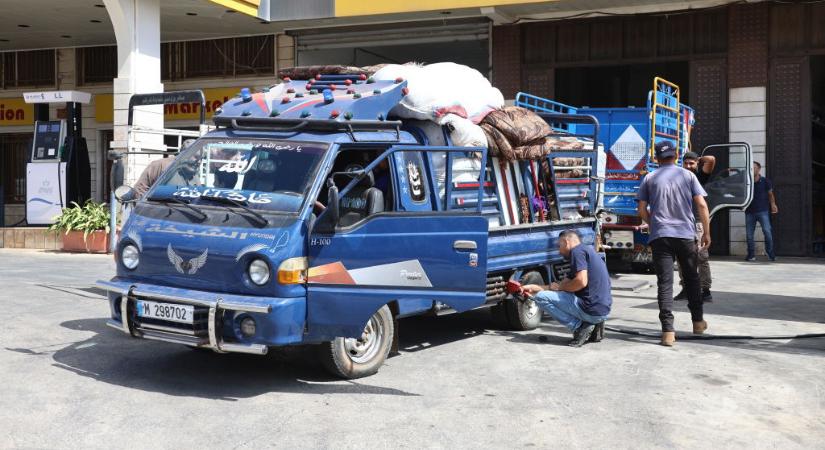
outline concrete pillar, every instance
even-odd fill
[[[127,146],[128,120],[128,105],[130,97],[134,94],[162,92],[160,49],[160,0],[104,0],[114,28],[118,50],[118,77],[114,79],[113,87],[114,99],[114,139],[111,149],[125,151]],[[133,126],[157,129],[163,128],[163,105],[136,108],[133,119]],[[126,160],[125,180],[126,184],[133,184],[150,161],[159,156],[145,155],[129,155]],[[159,149],[163,142],[162,135],[143,134],[138,138],[147,144],[144,148],[155,147]]]
[[[277,62],[276,71],[283,68],[295,66],[296,64],[296,60],[295,37],[285,34],[278,34],[276,37],[277,48],[276,46],[276,54]]]

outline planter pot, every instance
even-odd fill
[[[99,253],[107,253],[109,244],[109,234],[101,230],[89,233],[85,241],[83,237],[84,232],[75,231],[71,231],[67,233],[61,233],[62,239],[62,247],[63,251],[72,252]]]

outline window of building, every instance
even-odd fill
[[[183,55],[170,55],[170,63],[180,65],[171,67],[172,79],[178,76],[182,78],[219,77],[245,75],[266,75],[274,73],[274,36],[270,35],[185,42],[181,45],[172,47],[170,51],[180,51]]]
[[[5,204],[19,204],[25,202],[26,192],[26,165],[31,144],[32,133],[14,133],[12,134],[0,134],[0,178],[2,185],[3,199]]]
[[[77,63],[78,79],[81,85],[100,83],[111,83],[113,79],[117,76],[118,63],[117,58],[117,46],[100,46],[98,47],[88,47],[76,49],[76,57]]]
[[[55,82],[55,50],[43,50],[12,52],[3,53],[2,62],[2,86],[5,90],[20,87],[54,86]]]
[[[162,81],[175,81],[193,78],[216,77],[231,77],[245,75],[273,75],[275,68],[275,54],[274,35],[178,42],[161,43],[160,54],[161,77]],[[82,47],[76,50],[77,72],[80,84],[110,83],[117,77],[117,46]]]

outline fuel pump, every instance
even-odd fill
[[[91,97],[89,93],[74,91],[24,92],[24,102],[35,104],[37,120],[35,124],[30,157],[26,172],[26,220],[29,225],[46,225],[54,223],[54,217],[59,215],[62,209],[73,202],[83,204],[90,196],[90,167],[88,151],[85,139],[82,135],[81,104],[88,103]],[[68,120],[48,120],[48,105],[52,103],[65,103]]]

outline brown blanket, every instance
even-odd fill
[[[584,145],[580,140],[558,136],[551,136],[553,130],[540,116],[524,108],[518,107],[505,107],[505,108],[491,112],[481,121],[480,125],[485,132],[491,155],[509,160],[535,160],[547,155],[554,149],[581,149]]]

